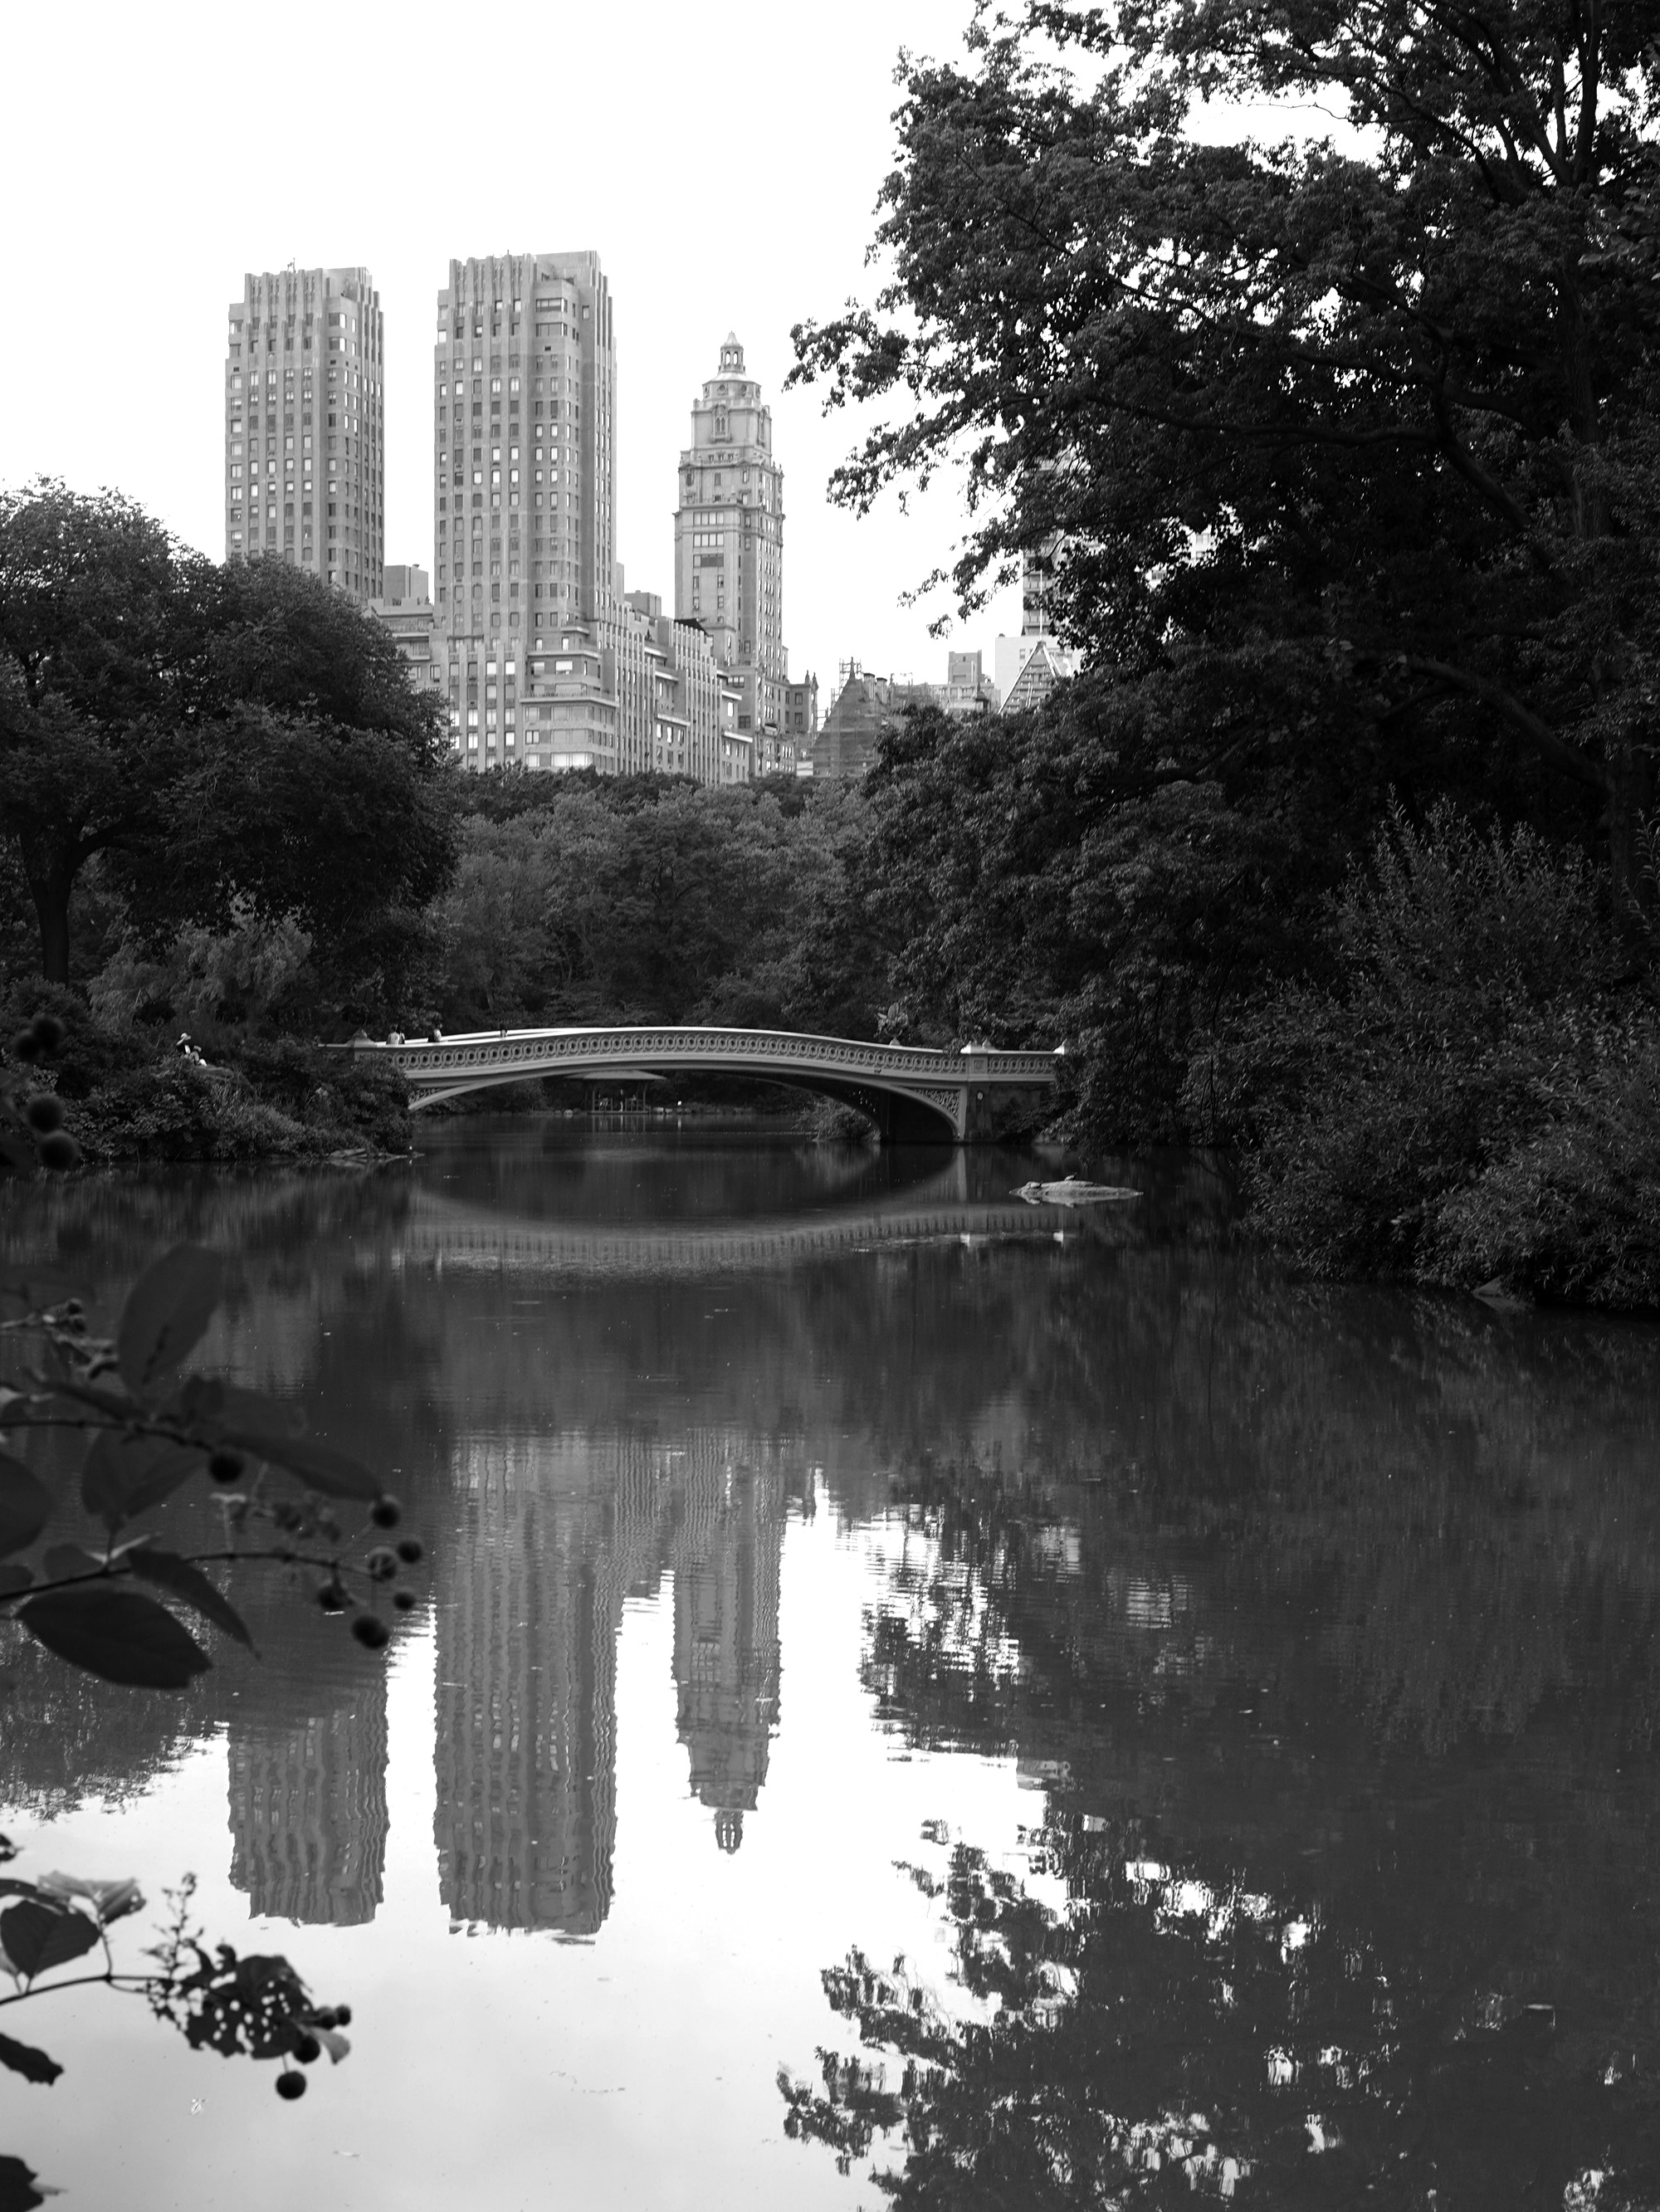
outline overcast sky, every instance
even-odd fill
[[[891,165],[897,52],[959,56],[970,0],[854,0],[804,8],[762,0],[678,4],[278,7],[58,2],[11,11],[7,29],[8,118],[0,150],[7,214],[7,341],[0,349],[0,484],[52,472],[79,489],[118,486],[204,552],[222,555],[224,312],[250,269],[367,264],[381,294],[387,340],[387,560],[431,563],[431,366],[435,301],[451,257],[594,247],[612,288],[618,346],[618,546],[629,586],[672,593],[672,513],[691,400],[733,328],[775,410],[775,447],[786,475],[784,614],[793,677],[815,671],[826,704],[838,661],[942,678],[946,647],[926,634],[944,601],[906,611],[899,594],[950,555],[964,520],[955,485],[859,523],[827,506],[825,480],[851,438],[846,416],[822,420],[813,393],[783,394],[791,325],[872,288],[864,264],[879,183]],[[1018,628],[1018,594],[1008,592],[951,642],[990,649],[998,629]]]

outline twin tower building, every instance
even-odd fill
[[[437,302],[432,373],[434,568],[429,599],[419,569],[386,569],[385,559],[385,339],[380,299],[366,268],[332,268],[251,275],[228,313],[225,435],[227,561],[281,558],[386,616],[417,682],[446,690],[455,747],[466,767],[681,773],[713,784],[794,770],[816,722],[815,686],[789,684],[782,630],[782,473],[773,456],[771,415],[733,336],[693,410],[691,445],[680,454],[674,513],[674,613],[654,593],[625,591],[616,543],[616,344],[611,293],[596,254],[587,252],[454,260]]]

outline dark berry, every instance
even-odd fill
[[[47,1055],[55,1053],[63,1043],[65,1033],[64,1024],[57,1017],[46,1013],[35,1015],[30,1025],[30,1033],[40,1050]]]
[[[242,1454],[228,1447],[220,1447],[212,1451],[208,1461],[208,1471],[212,1480],[218,1483],[231,1484],[240,1480],[245,1470],[246,1461]]]
[[[303,2064],[311,2064],[320,2056],[322,2047],[318,2037],[307,2030],[297,2037],[293,2046],[293,2056]]]
[[[318,1594],[319,1604],[325,1612],[337,1613],[344,1609],[347,1601],[345,1591],[337,1583],[322,1586]]]
[[[374,1525],[382,1528],[390,1529],[398,1525],[402,1516],[402,1509],[399,1501],[390,1494],[379,1498],[371,1508],[370,1517]]]
[[[286,2100],[293,2100],[303,2096],[306,2093],[307,2084],[304,2076],[297,2073],[285,2070],[277,2076],[276,2083],[277,2094]]]
[[[32,1030],[25,1029],[15,1034],[9,1042],[9,1052],[14,1059],[26,1062],[32,1062],[41,1057],[41,1049]]]
[[[351,1632],[356,1640],[367,1649],[377,1650],[385,1647],[390,1638],[390,1632],[383,1622],[374,1614],[364,1613],[353,1620]]]
[[[377,1547],[368,1553],[365,1564],[368,1571],[371,1577],[378,1581],[390,1580],[396,1575],[398,1563],[396,1554],[389,1547]]]
[[[393,1593],[392,1605],[400,1612],[406,1612],[413,1608],[417,1602],[416,1593],[405,1589],[399,1589]]]
[[[59,1171],[66,1170],[80,1164],[82,1151],[76,1140],[65,1132],[59,1130],[43,1138],[37,1147],[38,1156],[43,1167]]]
[[[59,1099],[52,1092],[42,1092],[31,1097],[25,1105],[25,1117],[32,1129],[41,1134],[50,1133],[61,1127],[64,1117],[63,1107]]]
[[[334,2008],[334,2026],[343,2028],[350,2024],[352,2015],[350,2005],[341,2005]]]
[[[421,1560],[423,1556],[423,1547],[417,1539],[406,1538],[400,1540],[395,1547],[398,1558],[405,1564],[412,1565]]]

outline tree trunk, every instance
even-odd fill
[[[67,985],[70,979],[70,906],[74,878],[71,871],[57,866],[42,877],[29,877],[29,887],[37,911],[40,933],[42,975],[48,982]]]

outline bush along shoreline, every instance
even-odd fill
[[[62,1024],[63,1042],[49,1068],[36,1071],[62,1103],[64,1127],[89,1164],[206,1162],[322,1161],[344,1156],[368,1159],[406,1155],[413,1146],[406,1088],[396,1072],[326,1052],[301,1039],[248,1039],[215,1044],[198,1060],[149,1032],[100,1024],[72,990],[21,983],[9,995],[8,1030],[22,1034],[33,1015],[45,1012]]]

